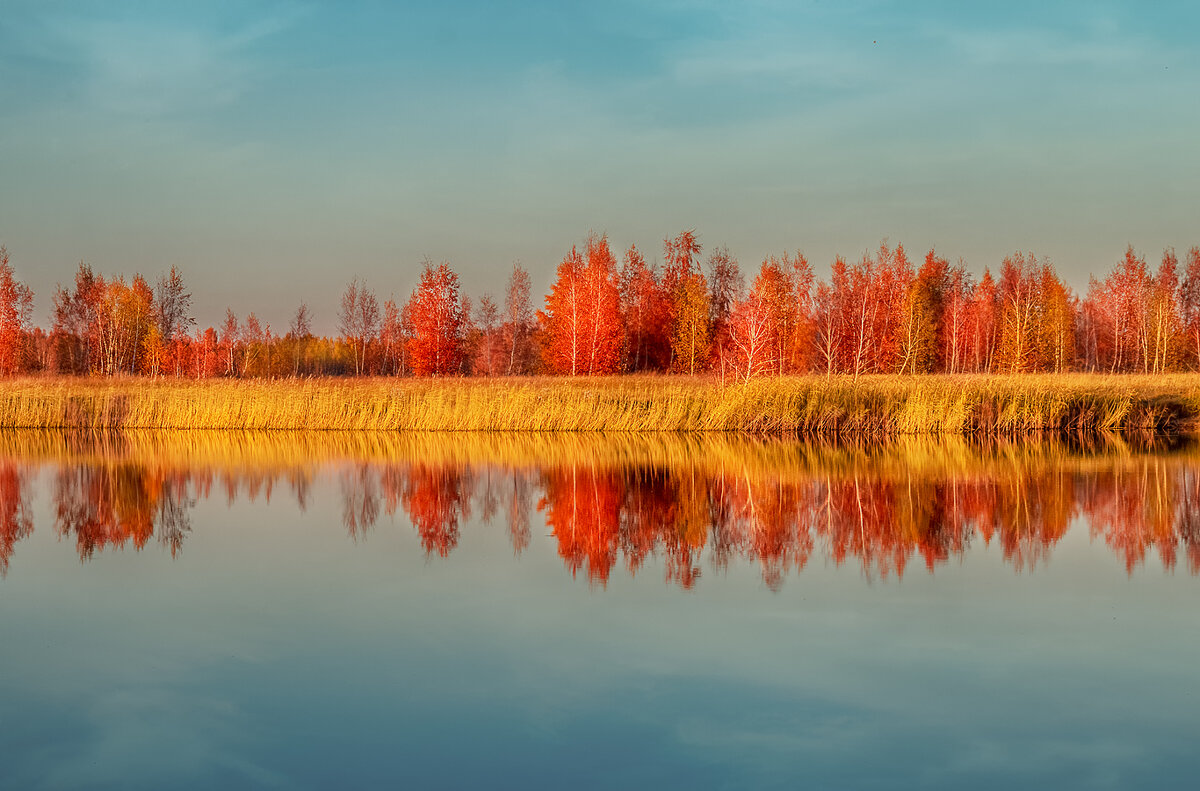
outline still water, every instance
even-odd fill
[[[688,437],[133,434],[116,436],[0,433],[0,786],[16,788],[832,788],[1195,787],[1200,766],[1200,449],[1190,441],[1098,439],[976,443],[915,440],[869,445]]]

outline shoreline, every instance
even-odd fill
[[[335,431],[662,432],[685,433],[729,432],[762,435],[877,437],[912,435],[1008,435],[1040,433],[1109,432],[1187,433],[1200,425],[1200,373],[1157,375],[1088,374],[956,375],[761,378],[746,384],[724,384],[712,377],[657,376],[407,379],[390,378],[237,380],[117,379],[53,377],[7,380],[0,387],[0,429],[96,430],[133,429]]]

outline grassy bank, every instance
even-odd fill
[[[1037,431],[1172,431],[1189,428],[1200,414],[1200,373],[1159,376],[1072,375],[871,377],[859,378],[790,377],[723,386],[714,380],[682,377],[540,378],[531,379],[187,381],[168,380],[36,379],[10,380],[0,384],[0,427],[54,429],[161,429],[626,432],[724,432],[872,436],[916,434],[1012,434]]]

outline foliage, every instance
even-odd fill
[[[464,327],[466,319],[459,291],[459,278],[444,261],[436,266],[426,260],[419,284],[410,301],[412,333],[408,343],[412,369],[417,376],[444,376],[458,374],[463,360]]]
[[[31,319],[33,295],[31,290],[24,284],[17,280],[6,249],[0,245],[0,375],[13,375],[22,369],[25,356],[25,338]]]
[[[503,303],[486,293],[472,300],[449,264],[425,262],[419,285],[408,300],[383,302],[355,278],[341,295],[335,337],[315,336],[309,307],[303,303],[282,335],[250,313],[241,322],[230,308],[221,324],[201,329],[194,324],[190,292],[174,266],[151,288],[141,274],[103,276],[81,261],[72,282],[53,293],[50,332],[31,326],[32,294],[16,277],[5,253],[0,268],[0,376],[36,373],[112,376],[261,378],[346,375],[449,376],[604,375],[614,373],[707,373],[740,379],[813,373],[833,375],[1068,372],[1153,373],[1200,369],[1200,248],[1192,246],[1182,261],[1168,248],[1155,271],[1132,246],[1104,279],[1093,279],[1083,298],[1073,293],[1048,260],[1031,253],[1015,252],[976,280],[961,261],[954,265],[931,249],[916,270],[902,244],[882,243],[853,262],[839,255],[821,280],[801,252],[764,257],[746,295],[739,263],[726,248],[716,247],[701,267],[702,244],[693,229],[664,240],[661,268],[631,244],[618,262],[606,236],[593,234],[562,258],[541,310],[535,309],[529,272],[515,264],[506,281]]]
[[[615,258],[612,253],[606,237],[593,235],[588,238],[583,256],[574,247],[560,263],[555,281],[546,300],[546,309],[539,317],[545,333],[543,357],[550,372],[571,375],[593,375],[613,373],[617,370],[620,359],[621,322]]]

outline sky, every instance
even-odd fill
[[[51,294],[84,261],[103,274],[144,272],[151,281],[173,264],[184,272],[200,326],[219,323],[227,306],[283,329],[299,301],[310,303],[317,331],[332,332],[339,292],[356,275],[383,297],[409,295],[425,258],[452,263],[470,295],[499,294],[513,262],[521,261],[543,293],[563,255],[592,231],[661,259],[662,238],[694,227],[706,252],[725,244],[749,272],[768,254],[801,249],[822,275],[836,254],[857,258],[886,238],[918,256],[931,247],[979,272],[1017,249],[1048,257],[1076,290],[1112,267],[1130,243],[1155,263],[1165,248],[1200,245],[1200,49],[1193,43],[1200,5],[1182,2],[707,2],[703,0],[591,3],[550,2],[336,3],[251,2],[81,3],[0,0],[0,237],[19,276],[35,290],[35,321],[47,326]]]

